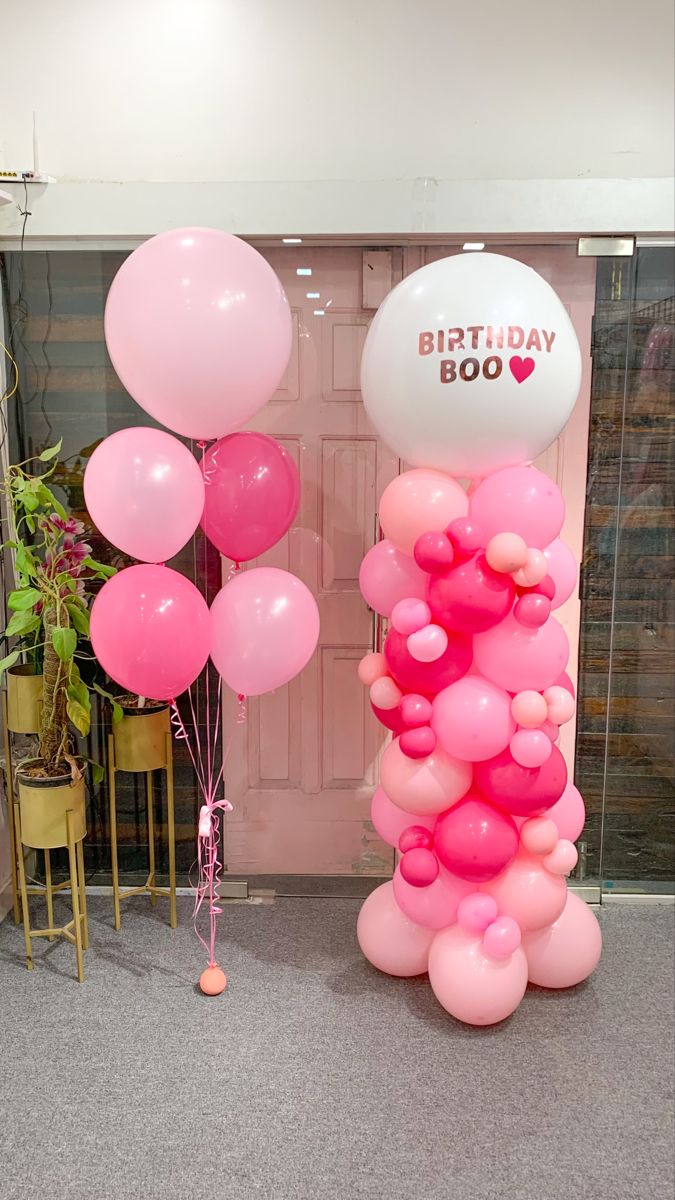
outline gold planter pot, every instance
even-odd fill
[[[81,841],[86,836],[85,785],[83,777],[74,783],[68,777],[39,779],[28,776],[19,770],[17,774],[19,785],[19,801],[22,841],[24,845],[39,849],[50,849],[68,846],[67,812],[72,813],[72,830],[75,843]]]
[[[167,735],[170,731],[170,713],[167,707],[160,709],[127,709],[123,718],[113,724],[115,769],[128,772],[146,772],[167,767]]]
[[[15,733],[30,734],[39,732],[41,721],[43,690],[43,676],[34,673],[32,667],[25,665],[17,665],[7,671],[7,721],[9,730]]]

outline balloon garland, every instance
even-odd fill
[[[382,651],[363,658],[358,669],[376,716],[394,735],[381,760],[381,783],[372,800],[374,829],[400,855],[393,879],[372,892],[361,909],[356,930],[363,954],[376,967],[395,976],[427,973],[437,1000],[457,1019],[477,1026],[502,1021],[517,1008],[529,982],[554,988],[574,986],[592,972],[601,954],[600,928],[593,912],[567,889],[565,878],[578,862],[575,845],[586,815],[557,744],[560,727],[574,716],[574,689],[566,673],[568,638],[553,614],[573,593],[578,573],[573,554],[559,537],[566,512],[559,488],[530,461],[554,441],[571,413],[580,385],[581,355],[569,317],[552,288],[532,270],[502,255],[465,254],[435,262],[406,278],[384,301],[368,332],[362,361],[362,391],[367,412],[380,435],[413,467],[389,484],[379,503],[383,540],[366,553],[360,572],[360,588],[368,605],[390,622]]]

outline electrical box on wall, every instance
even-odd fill
[[[377,309],[392,288],[392,250],[365,250],[362,256],[362,275],[363,279],[362,292],[362,308],[367,309]]]

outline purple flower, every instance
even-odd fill
[[[66,534],[77,535],[81,535],[84,531],[84,526],[83,522],[79,521],[72,517],[64,519],[57,514],[53,513],[49,518],[53,527]]]
[[[75,542],[72,537],[63,537],[62,548],[70,562],[68,563],[77,564],[81,563],[92,553],[92,547],[85,542]]]

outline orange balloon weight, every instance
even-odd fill
[[[221,994],[225,989],[227,985],[227,979],[223,971],[217,965],[213,965],[206,968],[202,973],[199,980],[199,985],[202,992],[206,995],[213,996]]]

